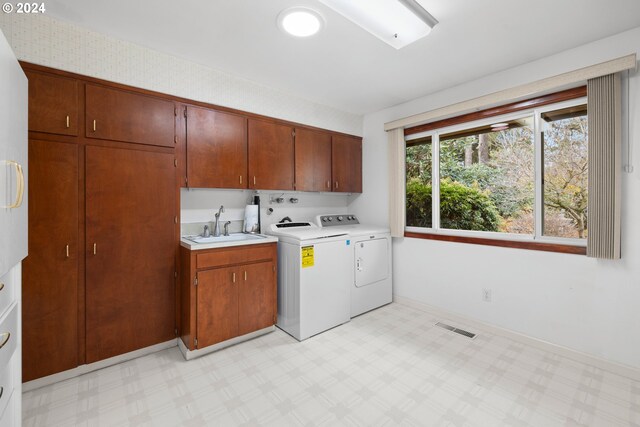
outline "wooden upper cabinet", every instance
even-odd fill
[[[301,128],[297,128],[295,132],[295,189],[301,191],[331,191],[331,134],[325,132],[317,131]]]
[[[189,187],[200,188],[247,188],[247,119],[243,116],[207,109],[188,106],[187,111],[187,181]]]
[[[174,127],[175,107],[173,102],[154,97],[91,84],[86,84],[86,137],[93,138],[151,145],[170,147],[174,147]]]
[[[274,122],[248,119],[248,142],[249,154],[248,158],[249,166],[249,188],[258,189],[289,190],[294,190],[294,140],[292,127]]]
[[[333,192],[339,192],[362,193],[362,142],[361,138],[338,135],[332,135],[332,166],[333,188]]]
[[[79,105],[79,82],[74,79],[43,73],[25,70],[28,79],[29,105],[29,115],[28,126],[30,131],[76,136],[78,135]]]

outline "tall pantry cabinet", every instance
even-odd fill
[[[120,88],[106,87],[61,73],[50,73],[32,65],[23,64],[29,80],[29,144],[31,191],[30,201],[29,242],[30,254],[24,265],[24,381],[28,381],[174,339],[176,335],[175,299],[177,203],[176,198],[174,140],[174,102]]]

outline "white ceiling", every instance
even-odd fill
[[[394,49],[315,0],[47,0],[47,15],[120,39],[126,40],[202,64],[294,94],[312,101],[357,114],[375,111],[636,27],[640,26],[640,0],[418,0],[440,22],[428,36],[400,50]],[[326,24],[322,32],[310,38],[300,39],[284,35],[277,27],[276,18],[283,9],[299,5],[312,7],[324,16]]]

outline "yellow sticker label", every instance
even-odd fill
[[[314,246],[303,246],[305,247],[301,247],[301,252],[302,268],[314,267]]]

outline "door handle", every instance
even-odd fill
[[[358,258],[356,264],[357,271],[363,271],[362,263],[362,259],[360,258]]]
[[[2,207],[12,209],[20,207],[22,205],[24,193],[24,175],[22,167],[17,161],[10,160],[6,160],[5,163],[10,165],[14,167],[16,171],[16,198],[13,203]]]
[[[0,335],[0,349],[1,349],[6,345],[10,338],[11,334],[10,332],[5,332],[1,334]]]

